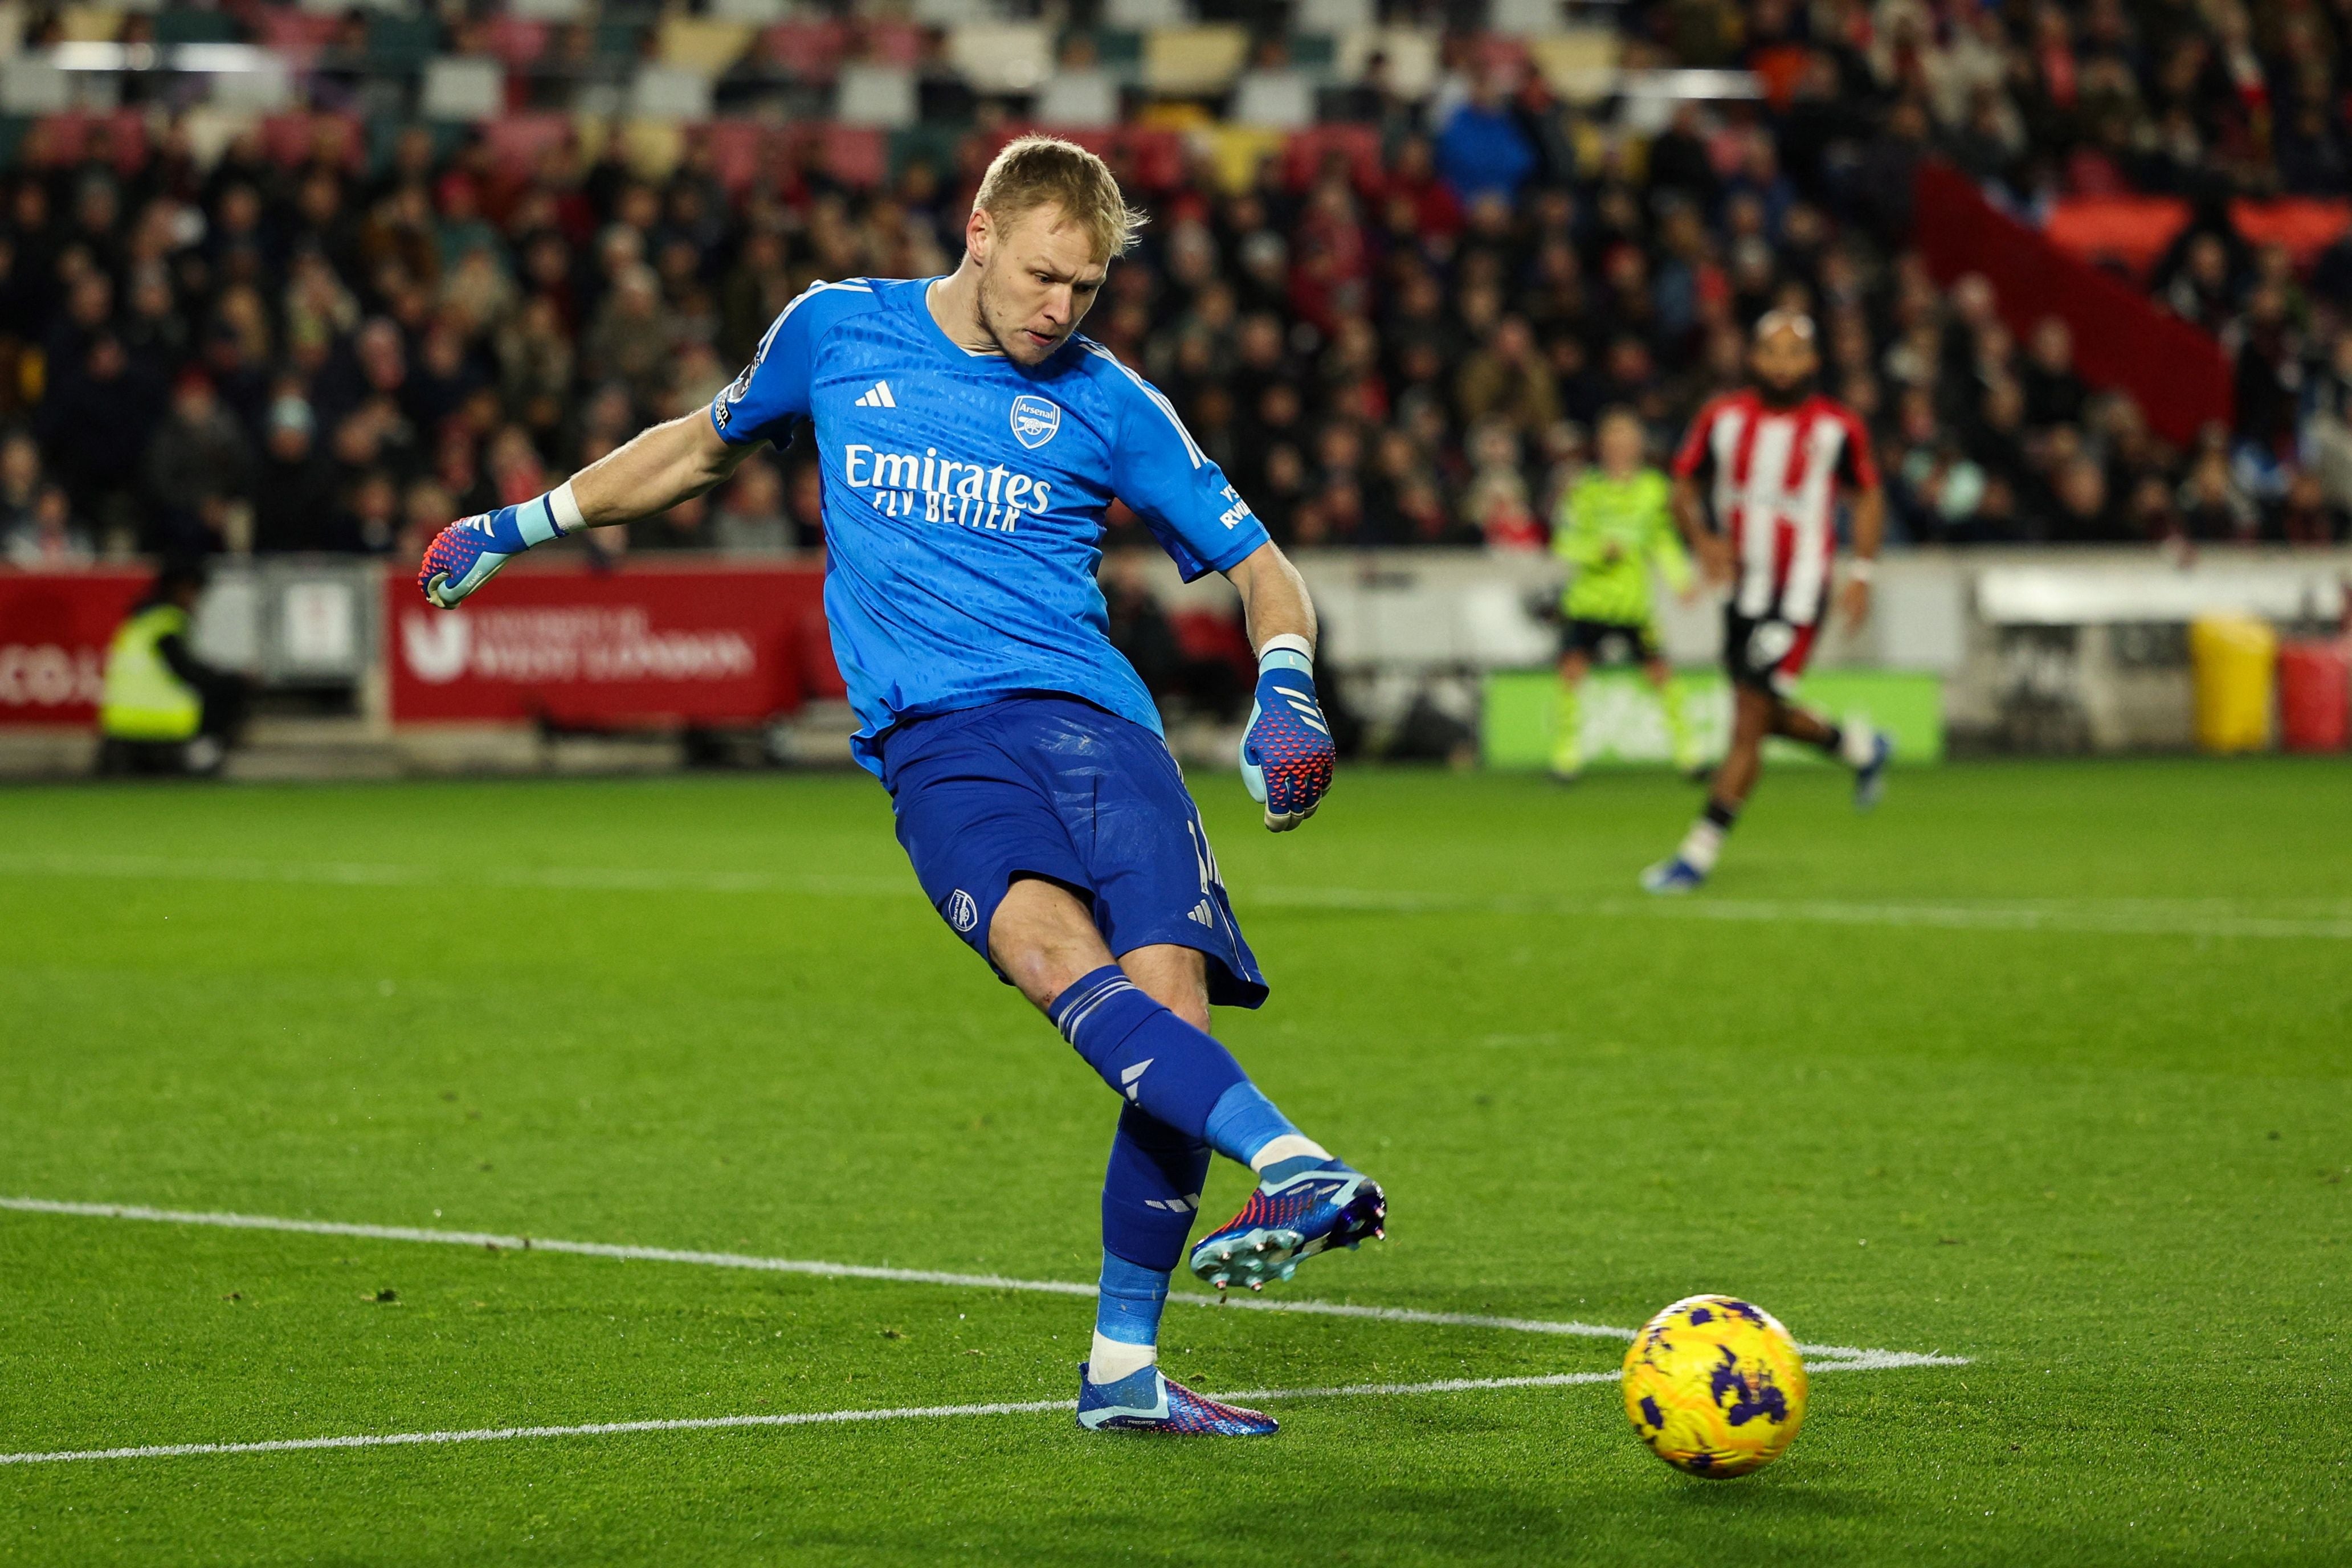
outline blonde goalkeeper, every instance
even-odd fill
[[[1553,550],[1570,568],[1561,604],[1564,615],[1555,742],[1549,765],[1556,779],[1571,783],[1582,773],[1580,691],[1595,663],[1638,661],[1659,698],[1676,767],[1688,774],[1700,770],[1677,679],[1663,654],[1654,622],[1653,572],[1680,595],[1692,592],[1692,571],[1672,514],[1670,483],[1659,470],[1643,463],[1644,433],[1635,414],[1619,406],[1602,414],[1596,431],[1598,464],[1561,495],[1554,522]]]

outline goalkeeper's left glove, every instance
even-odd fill
[[[1271,637],[1260,653],[1258,683],[1252,715],[1241,746],[1241,772],[1251,796],[1265,806],[1265,824],[1270,831],[1288,831],[1312,815],[1332,783],[1335,752],[1328,724],[1316,698],[1309,646],[1304,637],[1288,634]]]
[[[417,580],[421,591],[435,606],[450,609],[483,584],[516,554],[585,525],[568,483],[525,503],[460,520],[444,528],[426,547]]]

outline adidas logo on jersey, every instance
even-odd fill
[[[893,408],[898,407],[887,381],[884,380],[877,383],[865,393],[855,400],[855,406]]]

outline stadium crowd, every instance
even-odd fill
[[[1938,290],[1906,241],[1914,170],[1940,154],[2025,213],[2063,189],[2345,192],[2348,5],[2154,0],[1981,6],[1913,0],[1657,0],[1623,8],[1625,66],[1744,67],[1764,84],[1762,98],[1682,101],[1652,135],[1605,121],[1472,31],[1449,32],[1433,91],[1395,90],[1379,57],[1320,110],[1378,149],[1372,159],[1268,157],[1237,185],[1201,150],[1156,179],[1122,165],[1153,220],[1086,328],[1171,393],[1197,437],[1286,545],[1542,547],[1550,500],[1586,459],[1594,416],[1612,405],[1636,409],[1663,457],[1704,397],[1740,376],[1746,325],[1776,303],[1818,317],[1826,387],[1864,416],[1890,480],[1895,542],[2331,541],[2352,500],[2352,250],[2341,244],[2307,276],[2209,217],[2187,231],[2153,281],[2161,301],[2219,337],[2236,363],[2236,426],[2168,450],[2127,396],[2086,386],[2054,317],[2018,342],[1980,278]],[[877,184],[841,178],[818,156],[770,161],[732,184],[699,132],[658,177],[631,165],[617,137],[593,155],[555,144],[519,167],[472,135],[408,125],[373,162],[240,134],[209,163],[163,108],[135,153],[93,121],[70,156],[28,135],[0,184],[0,542],[18,565],[59,564],[133,549],[407,552],[448,518],[533,496],[643,426],[704,404],[751,353],[768,321],[813,279],[945,272],[955,260],[971,184],[1023,106],[966,93],[956,135],[915,144]],[[631,529],[625,547],[811,548],[821,542],[817,478],[800,450],[748,464],[725,489]],[[1063,58],[1082,66],[1092,44],[1073,29]],[[1282,61],[1279,30],[1257,42],[1260,63]]]

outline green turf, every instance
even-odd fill
[[[1694,797],[1657,778],[1604,778],[1566,794],[1528,779],[1353,772],[1305,831],[1269,838],[1230,779],[1200,783],[1227,878],[1277,993],[1220,1028],[1284,1108],[1391,1187],[1392,1240],[1303,1270],[1297,1293],[1375,1304],[1626,1324],[1695,1289],[1735,1290],[1769,1305],[1806,1340],[1966,1355],[1968,1366],[1824,1374],[1790,1457],[1745,1481],[1693,1482],[1639,1448],[1609,1386],[1293,1401],[1271,1442],[1162,1445],[1081,1435],[1055,1414],[0,1468],[0,1561],[426,1563],[2344,1562],[2352,1552],[2342,1317],[2352,1144],[2352,773],[2337,763],[1958,766],[1902,775],[1880,815],[1857,822],[1828,773],[1771,777],[1706,895],[1662,913],[1629,897],[1633,875],[1679,832]],[[503,1232],[1071,1280],[1088,1279],[1109,1095],[926,908],[898,855],[882,794],[861,778],[737,777],[663,781],[0,792],[0,1194]],[[0,1452],[1069,1397],[1089,1312],[1055,1297],[0,1212]],[[1172,1309],[1167,1362],[1211,1390],[1605,1370],[1608,1341]]]

